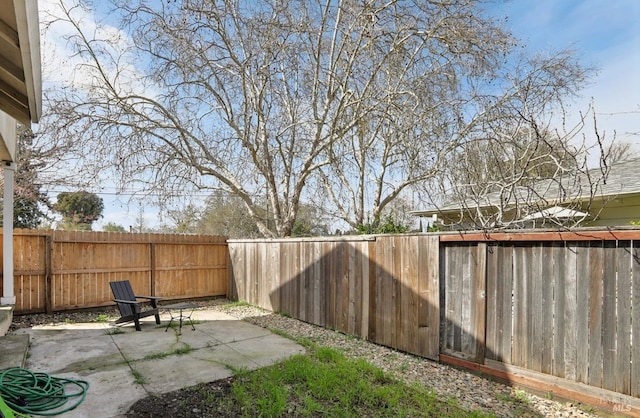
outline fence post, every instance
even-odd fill
[[[52,294],[51,290],[52,272],[52,258],[53,247],[52,236],[48,233],[45,237],[45,255],[44,253],[45,261],[45,312],[49,315],[52,311],[52,302],[51,298]]]

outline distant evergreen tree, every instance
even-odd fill
[[[101,217],[104,209],[104,204],[102,199],[94,193],[83,191],[76,192],[64,192],[57,195],[57,202],[53,207],[54,210],[62,215],[63,219],[59,226],[62,229],[87,230],[91,230],[92,223]]]

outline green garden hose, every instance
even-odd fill
[[[87,381],[52,377],[46,373],[34,372],[21,368],[10,368],[0,372],[0,395],[6,404],[14,412],[31,415],[51,416],[58,415],[73,409],[79,405],[85,398],[89,385]],[[67,406],[67,402],[73,400],[74,404]],[[71,388],[71,392],[66,392],[65,388]]]

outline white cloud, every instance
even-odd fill
[[[495,16],[508,16],[507,28],[526,43],[530,51],[543,51],[569,49],[574,50],[583,65],[596,67],[600,70],[590,81],[589,85],[581,92],[580,97],[571,103],[567,126],[571,127],[579,120],[579,112],[588,110],[592,100],[597,114],[598,129],[610,141],[616,131],[616,141],[628,141],[640,145],[640,79],[636,72],[640,65],[640,3],[636,0],[618,0],[614,1],[588,0],[573,2],[550,0],[538,0],[530,3],[516,0],[498,4],[491,10]],[[587,138],[593,138],[592,119],[584,131]]]
[[[105,23],[95,10],[86,6],[79,6],[76,0],[40,0],[39,5],[40,17],[43,24],[42,45],[43,78],[44,83],[57,88],[72,87],[88,90],[95,86],[99,76],[96,68],[90,63],[87,55],[78,54],[73,44],[77,31],[66,15],[65,9],[69,11],[71,17],[89,39],[101,41],[96,46],[101,53],[101,62],[112,83],[122,90],[129,92],[142,87],[142,74],[136,67],[137,59],[130,55],[132,43],[128,35],[116,27]],[[98,85],[104,84],[98,81]]]

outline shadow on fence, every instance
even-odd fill
[[[612,284],[596,285],[610,273],[611,266],[629,261],[628,242],[620,242],[620,255],[614,255],[615,246],[600,243],[558,242],[440,242],[438,235],[420,235],[322,240],[229,241],[231,271],[229,297],[245,301],[317,325],[332,329],[402,351],[494,376],[512,384],[525,385],[553,395],[568,398],[618,412],[640,411],[638,400],[583,382],[551,374],[547,370],[570,365],[553,356],[551,361],[545,356],[570,355],[563,352],[571,338],[549,345],[548,335],[576,333],[567,317],[582,321],[581,311],[600,312],[604,321],[614,300],[607,294]],[[585,343],[576,338],[574,350],[584,350]],[[604,324],[591,313],[589,323]],[[581,283],[585,281],[593,289],[586,293]],[[594,296],[583,299],[580,292]],[[628,366],[624,372],[634,375]],[[604,303],[605,307],[597,308],[597,303]],[[561,267],[566,263],[575,267]]]

